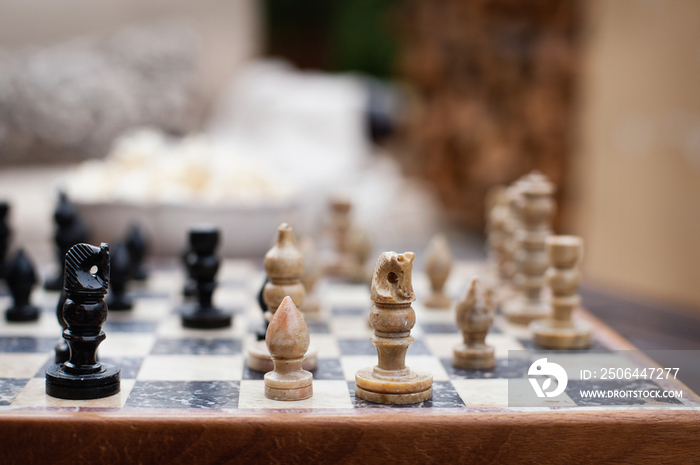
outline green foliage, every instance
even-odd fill
[[[357,71],[380,77],[390,77],[395,51],[395,41],[389,15],[395,0],[304,0],[295,2],[288,0],[266,0],[266,15],[268,31],[268,50],[270,54],[284,57],[302,67],[318,68],[330,71]]]

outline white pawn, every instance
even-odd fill
[[[265,391],[265,396],[270,399],[284,401],[294,401],[307,399],[311,397],[313,393],[312,383],[313,379],[313,374],[302,369],[302,364],[310,343],[309,331],[303,317],[290,297],[288,296],[283,299],[267,329],[265,342],[274,363],[274,370],[266,373],[264,377]]]
[[[478,278],[473,278],[464,296],[458,303],[456,307],[456,322],[462,333],[464,343],[456,346],[453,352],[453,366],[466,369],[486,369],[493,368],[496,363],[494,352],[494,348],[485,344],[485,339],[493,321],[495,308],[487,293],[483,290]]]
[[[426,254],[426,263],[425,267],[431,286],[431,293],[424,303],[426,307],[442,309],[450,308],[452,303],[450,298],[444,292],[444,286],[449,276],[453,263],[453,259],[448,242],[444,235],[440,234],[436,234],[430,241]]]

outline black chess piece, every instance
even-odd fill
[[[213,306],[212,297],[217,284],[215,278],[219,268],[220,262],[214,253],[219,240],[219,232],[217,228],[206,226],[191,229],[189,235],[190,243],[192,252],[187,257],[187,264],[190,274],[196,282],[197,296],[197,303],[192,307],[185,308],[182,313],[182,324],[186,327],[204,329],[221,328],[231,326],[232,314],[217,308]]]
[[[92,399],[110,396],[120,392],[120,369],[113,365],[98,363],[96,356],[98,346],[106,337],[101,327],[107,319],[108,311],[104,298],[109,286],[110,260],[108,244],[102,243],[100,248],[82,243],[71,247],[66,257],[64,286],[67,296],[63,309],[63,316],[67,325],[63,336],[70,348],[69,360],[64,363],[50,366],[46,372],[46,393],[50,396],[67,399]]]
[[[196,254],[189,247],[181,257],[186,270],[187,270],[187,275],[183,289],[183,296],[187,298],[191,298],[196,297],[197,293],[196,282],[191,273],[190,266],[189,268],[188,264],[191,260],[193,262],[196,258]]]
[[[58,364],[63,363],[69,360],[70,350],[64,338],[61,338],[55,348],[55,363]],[[62,330],[67,330],[67,325],[63,316],[63,308],[68,296],[66,290],[62,289],[57,306],[57,318]]]
[[[256,333],[256,337],[258,341],[265,340],[267,330],[269,323],[264,316],[268,309],[267,305],[264,301],[263,294],[265,287],[269,281],[269,276],[266,275],[263,283],[257,296],[258,304],[263,314],[263,322],[260,328]]]
[[[11,236],[11,231],[7,223],[7,216],[9,209],[9,204],[6,202],[0,202],[0,279],[3,279],[5,275],[5,270],[7,266],[6,260],[6,256],[9,245],[9,241]]]
[[[126,240],[126,244],[129,254],[132,269],[131,272],[132,279],[138,281],[144,281],[147,279],[148,275],[145,265],[143,262],[147,252],[148,246],[146,238],[140,225],[135,223],[131,226]],[[112,279],[112,286],[114,286],[114,282]],[[114,267],[113,263],[112,270]]]
[[[6,268],[6,281],[13,297],[13,306],[6,311],[5,315],[7,320],[17,322],[36,321],[39,317],[39,309],[30,303],[30,297],[32,289],[37,282],[36,272],[31,262],[25,252],[20,248],[13,259]]]
[[[59,270],[56,276],[47,280],[43,286],[48,290],[60,291],[63,287],[64,281],[64,267],[66,254],[73,245],[88,241],[88,231],[86,226],[83,222],[72,204],[68,199],[65,193],[61,192],[59,195],[59,202],[54,214],[54,219],[57,226],[56,232],[54,238],[57,248]]]
[[[133,269],[128,248],[123,242],[118,242],[113,248],[111,253],[110,268],[110,289],[106,299],[109,310],[118,311],[131,310],[133,307],[133,301],[127,292],[127,285],[130,279]]]

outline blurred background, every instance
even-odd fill
[[[434,231],[447,231],[455,253],[463,257],[482,257],[486,193],[493,185],[506,184],[537,168],[557,184],[554,231],[584,236],[584,305],[642,349],[700,349],[700,3],[694,0],[442,0],[351,0],[290,2],[282,0],[122,0],[0,1],[0,198],[10,201],[14,245],[20,240],[38,263],[54,256],[52,213],[58,189],[65,189],[102,240],[136,218],[147,228],[155,255],[177,255],[185,246],[185,226],[205,218],[223,225],[223,253],[234,256],[262,256],[280,219],[290,220],[301,234],[315,235],[328,222],[328,201],[338,195],[352,200],[354,219],[366,229],[375,247],[423,249]]]

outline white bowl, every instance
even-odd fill
[[[149,254],[157,256],[180,256],[188,246],[188,231],[190,227],[199,224],[211,224],[219,227],[221,231],[218,255],[228,257],[262,257],[270,247],[278,227],[283,221],[293,223],[298,214],[299,206],[297,201],[254,206],[244,205],[188,205],[108,203],[95,203],[75,202],[76,207],[90,229],[91,242],[113,242],[124,239],[131,223],[139,223],[146,232],[149,245]]]

